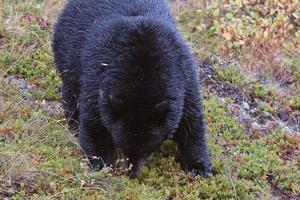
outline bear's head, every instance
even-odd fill
[[[159,147],[162,142],[173,134],[178,126],[181,118],[184,100],[184,80],[182,71],[180,66],[186,51],[183,41],[178,38],[176,32],[173,27],[158,20],[134,18],[117,22],[115,26],[123,28],[114,28],[115,33],[107,39],[95,44],[96,48],[92,52],[98,60],[92,65],[97,66],[102,70],[99,80],[99,107],[103,124],[111,134],[114,143],[116,147],[122,149],[129,159],[129,163],[133,164],[132,176],[138,175],[147,157],[155,150]]]

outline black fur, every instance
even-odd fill
[[[140,172],[145,160],[163,141],[171,136],[176,140],[183,157],[182,164],[184,169],[198,175],[206,176],[211,171],[206,139],[200,97],[200,87],[196,71],[197,67],[189,49],[185,44],[178,32],[165,1],[161,0],[70,0],[59,17],[55,29],[53,44],[55,63],[61,74],[63,81],[63,103],[70,130],[77,131],[79,121],[79,139],[82,147],[89,159],[93,168],[101,168],[105,165],[113,165],[115,161],[115,148],[120,148],[129,158],[129,162],[133,164],[132,176],[137,176]]]

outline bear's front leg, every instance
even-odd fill
[[[84,117],[80,119],[80,123],[79,140],[82,148],[89,160],[91,165],[91,168],[95,170],[99,170],[106,166],[111,166],[115,164],[115,150],[111,136],[104,126],[103,128],[101,122],[93,117],[91,118],[84,118]]]
[[[201,103],[199,97],[194,99],[189,98],[190,101],[186,101],[182,119],[178,129],[175,135],[175,139],[181,152],[182,159],[181,162],[183,169],[191,173],[195,176],[200,175],[206,178],[208,177],[209,173],[211,173],[211,165],[209,157],[209,153],[206,140],[206,130],[202,112]]]

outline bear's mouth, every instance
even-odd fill
[[[135,159],[129,158],[127,165],[129,169],[128,175],[130,179],[136,178],[137,177],[141,174],[143,166],[144,166],[146,162],[146,158],[143,157]]]

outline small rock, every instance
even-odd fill
[[[41,103],[41,105],[44,105],[42,106],[46,105],[46,100],[44,98]]]
[[[246,102],[243,102],[242,105],[244,109],[249,110],[250,109],[250,105]]]
[[[256,112],[256,108],[252,109],[251,108],[250,113],[253,114]]]
[[[29,98],[33,97],[31,96],[33,95],[26,90],[21,90],[23,96]]]
[[[270,112],[265,111],[263,113],[263,117],[269,119],[273,116],[269,113]]]
[[[253,122],[251,125],[252,129],[258,130],[262,127],[256,122]]]
[[[13,85],[18,88],[21,89],[27,88],[26,87],[27,83],[26,82],[24,79],[16,77],[17,76],[11,76],[7,78],[9,84]]]
[[[256,108],[253,109],[251,109],[250,112],[252,115],[257,116],[262,112],[258,109]]]

